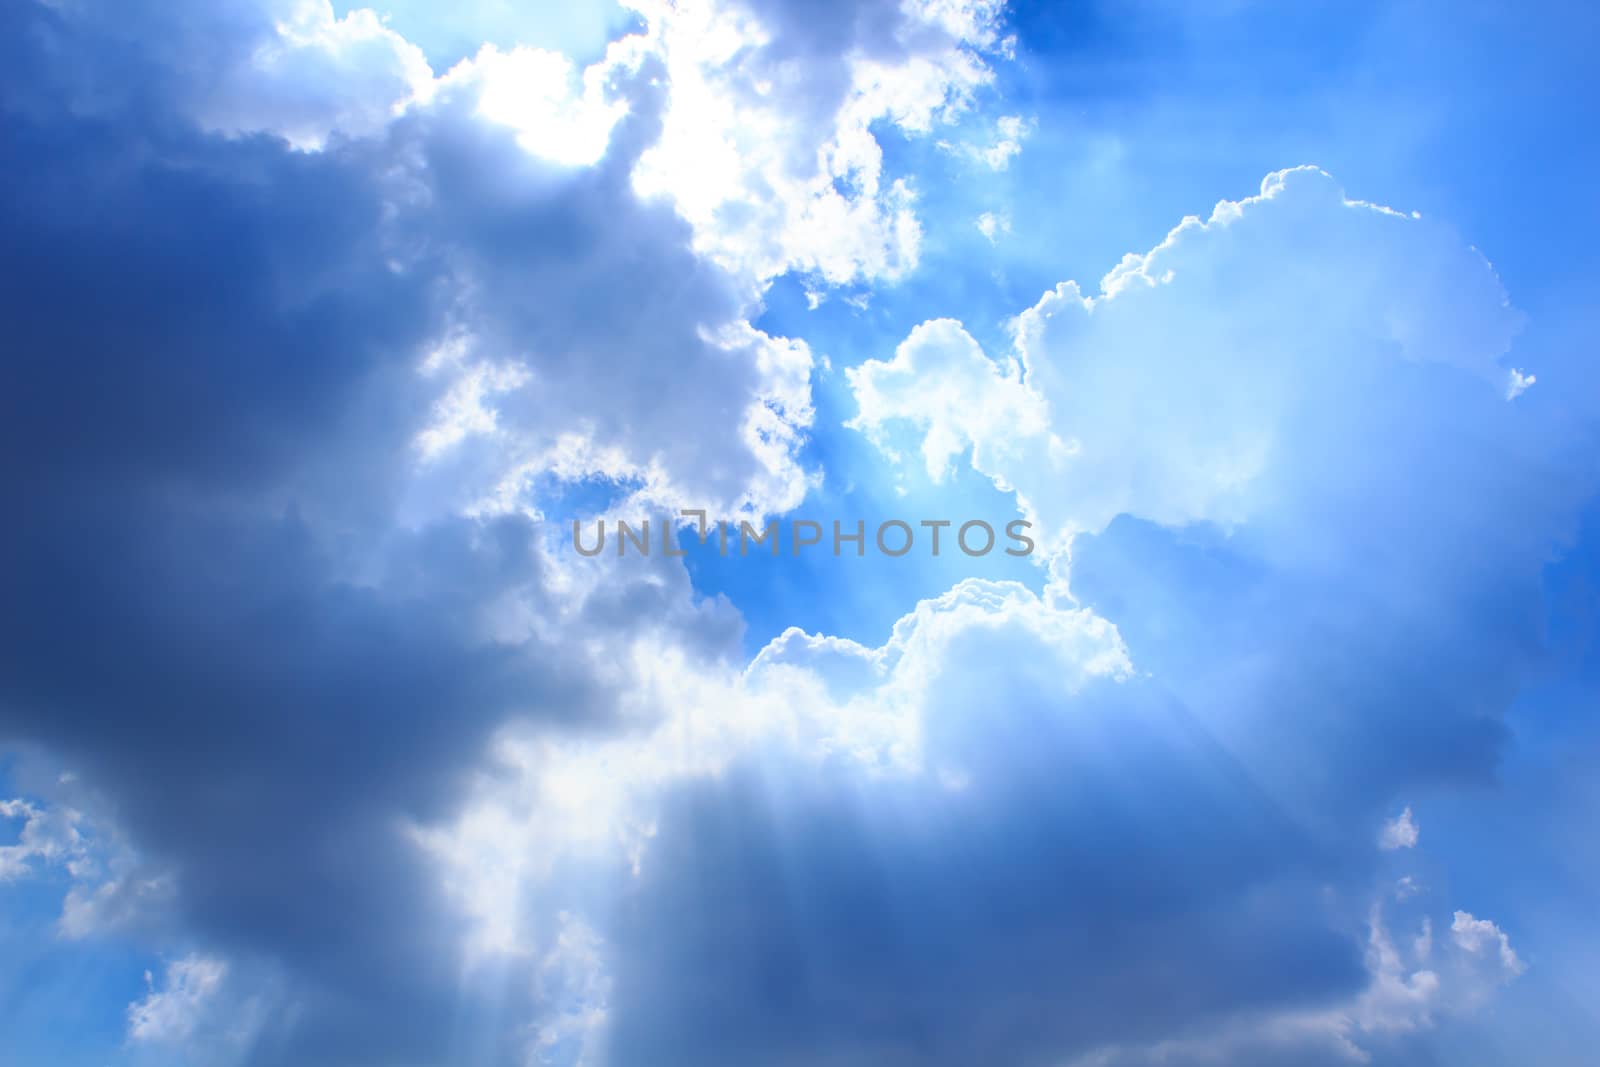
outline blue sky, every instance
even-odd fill
[[[1595,373],[1596,101],[1585,76],[1600,16],[1585,4],[1228,4],[698,0],[594,4],[20,1],[0,12],[0,232],[10,253],[0,299],[0,481],[16,503],[0,552],[0,1065],[1004,1065],[1056,1067],[1584,1066],[1600,1033],[1600,861],[1591,827],[1600,795],[1600,374]],[[680,514],[779,523],[780,554],[721,555],[678,528],[683,558],[575,554],[571,530]],[[1032,523],[1030,556],[930,554],[921,521]],[[904,557],[873,549],[872,531],[897,518],[918,532]],[[868,531],[860,559],[827,550],[833,522]],[[802,522],[825,530],[821,548],[790,550]]]

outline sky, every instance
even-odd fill
[[[917,0],[624,0],[594,4],[282,0],[14,0],[0,9],[0,488],[11,501],[0,550],[0,1067],[966,1067],[1585,1067],[1600,1036],[1600,463],[1598,99],[1587,87],[1600,14],[1591,4]]]

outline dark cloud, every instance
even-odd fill
[[[237,982],[277,981],[286,1015],[255,1052],[261,1062],[437,1062],[446,1055],[460,995],[454,968],[462,930],[405,827],[451,813],[495,730],[517,721],[556,731],[610,730],[618,676],[590,645],[653,627],[686,629],[689,654],[721,657],[738,645],[737,619],[722,607],[694,608],[683,572],[618,571],[605,599],[554,602],[539,526],[526,518],[395,520],[440,384],[416,373],[423,356],[463,322],[483,334],[497,359],[549,360],[538,416],[626,441],[646,459],[706,396],[722,395],[719,419],[678,437],[687,464],[723,439],[759,384],[750,360],[693,341],[698,328],[738,317],[732,284],[700,268],[671,212],[636,204],[619,165],[580,175],[539,164],[453,103],[373,140],[337,139],[323,153],[299,153],[269,134],[222,139],[185,119],[186,96],[271,29],[230,7],[50,8],[23,3],[0,14],[7,107],[0,139],[0,226],[12,264],[0,305],[8,340],[0,371],[0,490],[18,505],[0,540],[8,564],[0,584],[0,739],[39,745],[80,774],[151,871],[171,879],[173,894],[139,922],[232,960]],[[606,321],[618,360],[642,367],[699,365],[701,378],[653,374],[673,387],[584,385],[601,352],[582,347],[582,323]],[[627,404],[666,420],[631,439]],[[504,619],[560,615],[563,627],[517,627]],[[736,434],[724,467],[741,466]],[[737,496],[737,471],[719,485]]]
[[[955,689],[932,708],[937,758],[957,757],[972,783],[953,791],[930,779],[898,784],[862,780],[856,772],[820,774],[810,765],[763,765],[687,792],[669,804],[642,881],[620,906],[615,1047],[616,1062],[797,1064],[1060,1063],[1099,1044],[1167,1035],[1241,1011],[1304,1007],[1355,993],[1365,981],[1359,949],[1314,903],[1320,883],[1367,867],[1276,812],[1241,768],[1158,695],[1105,683],[1068,701],[983,669],[976,638],[950,650],[960,662],[934,684]],[[1050,650],[1008,641],[1006,654],[1051,658]]]

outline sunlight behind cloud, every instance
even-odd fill
[[[524,46],[505,51],[486,44],[475,56],[443,76],[442,88],[471,84],[478,92],[477,113],[485,119],[514,129],[523,148],[534,155],[567,165],[580,166],[594,163],[604,154],[613,126],[629,110],[625,101],[609,97],[605,85],[607,69],[598,64],[579,74],[570,59],[561,53]]]

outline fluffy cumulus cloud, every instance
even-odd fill
[[[319,148],[333,135],[362,136],[379,132],[405,105],[431,91],[432,71],[419,48],[385,26],[373,11],[359,8],[338,19],[329,0],[282,0],[262,7],[261,14],[271,18],[273,31],[253,41],[248,57],[220,69],[203,96],[192,103],[196,116],[207,128],[232,134],[269,130],[301,148]]]
[[[856,425],[881,441],[905,423],[917,429],[930,476],[939,477],[957,455],[970,451],[973,466],[1009,489],[1054,533],[1098,532],[1120,514],[1167,524],[1260,522],[1297,491],[1329,501],[1342,493],[1371,493],[1370,465],[1345,460],[1376,456],[1385,419],[1393,420],[1435,365],[1455,368],[1491,383],[1499,400],[1517,373],[1503,361],[1520,324],[1487,261],[1444,225],[1345,197],[1334,177],[1306,166],[1268,176],[1258,197],[1220,203],[1206,221],[1191,217],[1146,255],[1130,254],[1103,279],[1099,296],[1085,296],[1075,282],[1064,282],[1015,319],[1013,351],[993,360],[955,321],[932,321],[914,331],[890,361],[869,361],[850,373],[860,409]],[[1470,413],[1448,408],[1432,418],[1511,423],[1515,416],[1488,406],[1485,392]]]
[[[833,283],[900,276],[917,263],[922,230],[914,211],[915,190],[906,180],[887,177],[873,124],[887,123],[910,135],[924,134],[959,117],[993,76],[990,60],[1002,51],[995,0],[827,0],[807,5],[771,0],[673,3],[642,0],[637,4],[658,35],[673,89],[661,140],[645,155],[636,178],[641,191],[670,195],[696,227],[697,244],[722,261],[763,278],[798,269]]]
[[[447,71],[434,72],[420,49],[364,8],[338,17],[328,0],[231,0],[210,12],[167,13],[160,21],[186,46],[203,35],[222,34],[226,48],[200,71],[181,107],[208,128],[237,135],[267,130],[304,149],[381,132],[396,116],[455,92],[472,97],[478,114],[516,129],[527,152],[569,164],[594,163],[603,152],[613,125],[633,108],[659,112],[660,127],[632,175],[640,193],[666,198],[694,227],[695,247],[741,276],[761,280],[795,269],[834,283],[900,276],[916,264],[921,234],[912,185],[886,173],[874,123],[917,137],[968,115],[1010,44],[999,37],[1000,6],[992,0],[795,4],[762,0],[698,0],[689,4],[634,0],[626,5],[643,29],[613,44],[604,58],[581,72],[565,54],[533,46],[488,44]],[[999,169],[1018,152],[1028,127],[1019,116],[1002,116],[989,144],[971,149],[975,157]],[[672,89],[659,105],[606,87],[641,66]]]
[[[0,232],[23,269],[0,292],[0,493],[28,503],[0,531],[0,741],[63,775],[0,805],[0,893],[46,883],[62,891],[49,936],[71,946],[134,945],[151,954],[118,991],[115,1056],[213,1064],[1020,1064],[1409,1062],[1436,1029],[1526,971],[1520,932],[1422,888],[1416,798],[1430,788],[1487,781],[1507,740],[1503,712],[1538,653],[1539,570],[1584,492],[1567,426],[1529,416],[1541,389],[1508,355],[1519,321],[1488,264],[1447,227],[1348,198],[1321,171],[1290,170],[1115,268],[1092,299],[1065,282],[1016,318],[1012,351],[992,356],[959,321],[935,318],[849,375],[863,430],[890,458],[939,479],[967,460],[1038,524],[1048,564],[1033,584],[972,579],[913,604],[877,645],[792,628],[747,658],[737,605],[702,591],[678,559],[578,559],[549,520],[641,504],[760,516],[795,508],[814,484],[811,347],[757,326],[767,284],[791,270],[813,285],[897,279],[917,263],[915,189],[885,166],[881,130],[928,134],[972,109],[1008,48],[989,2],[632,4],[639,20],[588,67],[534,45],[497,41],[442,72],[375,14],[308,0],[22,3],[0,10]],[[1006,167],[1033,126],[1006,116],[977,157]]]

